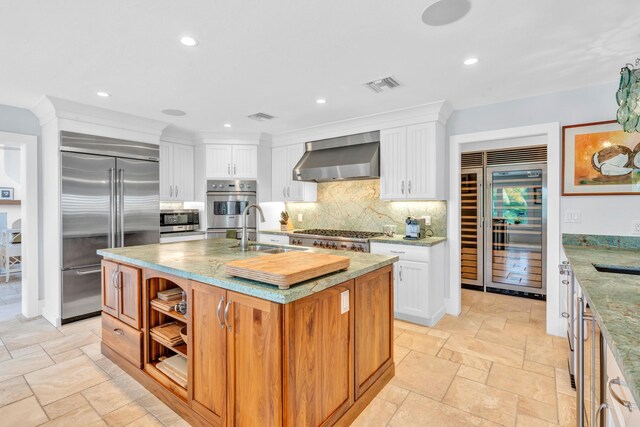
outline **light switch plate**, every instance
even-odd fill
[[[632,234],[635,235],[640,235],[640,220],[633,220],[632,223]]]
[[[303,215],[304,214],[300,213],[298,215],[298,222],[302,222],[303,220]]]
[[[348,291],[343,291],[341,294],[341,314],[343,314],[349,311],[349,291],[347,290]]]
[[[564,222],[567,223],[580,223],[581,221],[581,212],[578,210],[566,210],[564,213]]]

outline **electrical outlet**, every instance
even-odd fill
[[[303,220],[303,214],[299,213],[298,216],[298,222],[302,222]]]
[[[632,223],[632,233],[635,235],[640,235],[640,220],[633,220]]]
[[[422,220],[423,219],[425,220],[425,224],[427,225],[431,225],[431,216],[422,216]]]
[[[347,290],[348,291],[343,291],[341,294],[341,314],[343,314],[349,311],[349,291]]]
[[[567,223],[580,223],[581,221],[581,212],[577,210],[566,210],[564,213],[564,222]]]

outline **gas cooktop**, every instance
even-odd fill
[[[293,234],[300,234],[320,236],[333,237],[339,237],[357,239],[366,239],[374,237],[378,237],[383,235],[383,233],[379,232],[356,231],[344,230],[322,229],[305,229],[303,230],[295,230]]]

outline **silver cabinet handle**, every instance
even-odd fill
[[[404,179],[401,183],[401,193],[404,194]]]
[[[117,269],[113,271],[111,278],[111,282],[113,287],[117,290],[118,288],[118,286],[116,282],[116,275],[118,274],[118,270]]]
[[[124,197],[124,169],[119,169],[119,207],[120,221],[119,225],[120,231],[119,229],[120,235],[120,247],[124,247],[125,243],[124,239],[125,237],[124,224],[124,202],[125,204]]]
[[[562,280],[562,283],[566,285],[570,284],[569,283],[569,281],[565,279],[566,280]]]
[[[175,189],[175,196],[178,197],[178,187],[176,184]]]
[[[116,209],[114,201],[115,201],[116,185],[115,168],[110,168],[109,171],[110,196],[109,203],[109,225],[110,229],[108,246],[112,248],[116,247]]]
[[[570,317],[569,313],[565,312],[562,312],[561,315],[563,318],[568,319]]]
[[[224,303],[224,297],[222,297],[219,302],[219,303],[217,307],[217,315],[219,323],[220,328],[224,328],[225,326],[223,322],[222,315],[221,310],[222,312],[222,307]]]
[[[233,167],[234,171],[234,176],[237,172],[237,166],[234,162],[234,169]]]
[[[124,331],[120,330],[122,329],[113,329],[113,333],[116,335],[122,336],[124,335]]]
[[[287,197],[290,197],[290,186],[287,186]]]
[[[408,193],[411,194],[411,180],[409,180],[408,183]]]
[[[227,328],[230,332],[232,328],[231,326],[228,322],[228,315],[230,306],[232,302],[230,299],[225,306],[224,315],[224,322],[227,326]]]
[[[231,167],[229,163],[228,166],[228,175],[231,175],[231,171],[230,167]]]
[[[405,252],[404,251],[400,251],[390,250],[391,253],[398,254],[405,254]]]
[[[174,186],[170,185],[170,198],[174,197],[173,196],[173,187]]]
[[[615,400],[623,406],[627,408],[631,413],[634,408],[634,404],[632,402],[622,399],[613,389],[613,385],[623,386],[621,385],[625,383],[618,377],[611,379],[608,383],[608,388],[611,395]]]
[[[94,269],[92,270],[76,271],[76,275],[82,276],[84,275],[100,273],[101,271],[101,269]]]
[[[402,266],[400,266],[399,269],[399,277],[400,281],[403,281],[402,274]]]
[[[606,403],[601,403],[599,407],[596,412],[595,419],[595,427],[598,427],[599,425],[600,414],[602,410],[607,409],[608,409],[608,404]]]
[[[283,197],[287,198],[286,197],[286,186],[283,186],[283,191],[282,189]]]

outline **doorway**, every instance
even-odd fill
[[[21,314],[27,317],[34,317],[39,315],[38,214],[37,155],[37,136],[0,132],[0,169],[0,212],[6,215],[0,215],[0,264],[0,319],[5,320]]]
[[[545,261],[548,266],[558,265],[560,261],[560,154],[560,127],[558,122],[450,136],[449,142],[449,179],[448,220],[449,278],[446,293],[447,313],[457,315],[461,312],[461,289],[460,250],[461,244],[460,213],[461,153],[465,151],[477,151],[518,146],[518,147],[547,145],[547,214],[550,220],[547,224],[547,233]],[[565,332],[563,320],[560,314],[559,280],[552,268],[547,268],[545,273],[547,286],[546,319],[546,329],[548,334],[562,336]],[[516,145],[509,143],[516,138],[520,142]]]

